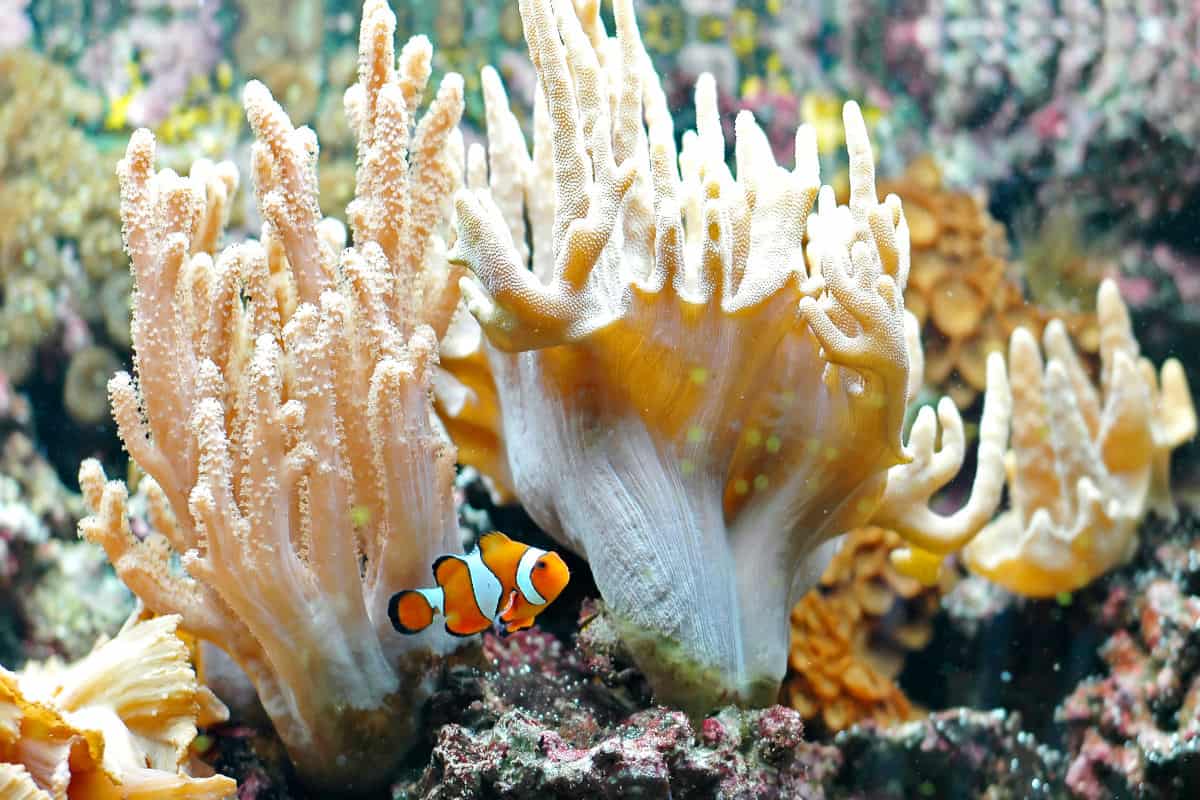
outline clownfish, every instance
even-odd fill
[[[504,634],[530,627],[535,617],[557,598],[569,581],[569,569],[558,554],[513,541],[503,533],[492,532],[482,536],[476,549],[465,555],[443,555],[433,563],[436,587],[402,590],[391,597],[388,610],[390,620],[397,631],[407,634],[420,632],[432,624],[436,613],[445,617],[445,630],[453,635],[465,637],[482,632],[496,625]]]

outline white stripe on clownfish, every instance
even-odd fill
[[[537,562],[547,551],[530,546],[522,556],[517,566],[515,578],[516,586],[531,605],[542,605],[546,603],[545,599],[537,590],[532,581],[532,572]]]
[[[425,598],[433,610],[438,614],[445,615],[445,593],[443,588],[435,586],[431,588],[418,589],[414,590]]]
[[[481,551],[477,547],[464,556],[458,557],[468,568],[475,602],[482,615],[490,621],[494,621],[500,610],[503,591],[502,582],[483,560]]]

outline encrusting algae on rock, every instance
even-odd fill
[[[225,720],[225,707],[197,681],[184,643],[176,634],[179,617],[167,616],[139,622],[131,620],[113,640],[99,644],[91,654],[69,666],[54,662],[29,666],[18,674],[0,668],[0,796],[8,800],[118,800],[221,800],[234,794],[236,783],[226,776],[192,777],[186,771],[197,727]]]
[[[615,2],[616,39],[607,38],[596,4],[527,0],[519,6],[543,92],[536,109],[532,158],[495,74],[484,74],[490,147],[468,153],[468,186],[457,199],[459,239],[451,260],[469,266],[476,277],[463,282],[466,303],[488,337],[514,494],[540,526],[586,557],[608,607],[660,699],[699,713],[723,702],[772,703],[786,668],[790,609],[819,576],[837,535],[873,520],[897,530],[922,551],[947,552],[961,547],[989,520],[1001,496],[1009,398],[1002,358],[991,356],[975,486],[962,511],[945,517],[928,509],[929,498],[955,476],[966,454],[962,422],[951,400],[921,412],[908,446],[901,441],[901,422],[919,383],[917,325],[902,305],[909,264],[908,229],[897,197],[877,202],[871,149],[857,105],[845,109],[851,192],[849,206],[837,206],[832,188],[820,189],[814,130],[800,127],[795,171],[776,166],[765,136],[748,111],[736,120],[735,175],[728,168],[713,79],[704,75],[696,85],[697,131],[686,133],[679,153],[661,85],[641,44],[630,1]]]
[[[462,110],[462,79],[448,74],[420,121],[417,112],[431,73],[431,45],[418,36],[394,54],[395,18],[383,0],[369,0],[363,10],[358,81],[346,94],[346,107],[359,147],[357,194],[346,213],[355,246],[345,248],[346,227],[319,214],[313,131],[295,126],[261,83],[249,83],[243,99],[252,132],[254,182],[264,225],[261,237],[212,254],[220,231],[218,207],[232,166],[197,165],[189,179],[155,169],[155,142],[148,130],[134,133],[119,169],[125,237],[135,279],[133,334],[137,380],[121,372],[108,384],[121,438],[145,476],[154,535],[139,540],[128,527],[126,486],[106,479],[96,461],[84,462],[79,478],[93,515],[80,524],[82,535],[104,547],[118,574],[153,613],[179,613],[185,630],[224,649],[245,671],[301,774],[312,784],[345,792],[367,791],[384,783],[413,744],[420,705],[435,685],[439,664],[463,645],[438,627],[408,638],[396,634],[388,619],[388,600],[398,588],[430,584],[430,565],[439,554],[461,552],[453,489],[455,455],[431,420],[430,384],[438,345],[458,298],[458,271],[446,263],[450,199],[462,175],[462,142],[455,128]],[[170,568],[171,552],[179,555],[186,575]]]

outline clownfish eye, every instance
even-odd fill
[[[544,560],[538,560],[533,567],[536,569],[545,569],[547,565]]]

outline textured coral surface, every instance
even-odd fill
[[[904,544],[895,532],[869,526],[849,532],[819,582],[792,611],[792,635],[788,674],[782,696],[808,720],[818,720],[827,731],[840,731],[863,719],[887,725],[913,717],[915,710],[894,681],[903,666],[906,652],[923,649],[932,635],[932,616],[938,612],[940,595],[952,579],[946,570],[940,584],[928,588],[913,578],[900,573],[891,562],[890,555]]]

